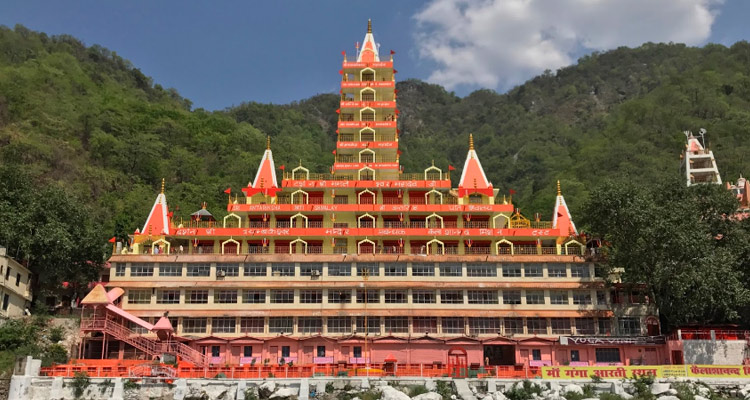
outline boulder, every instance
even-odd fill
[[[437,385],[434,379],[425,379],[425,380],[424,384],[426,389],[431,392],[433,392],[437,390]]]
[[[416,396],[411,399],[413,400],[442,400],[442,396],[439,394],[435,392],[429,392],[427,393],[421,394]]]
[[[677,391],[676,389],[672,388],[670,388],[666,393],[666,394],[676,396],[678,392]]]
[[[708,387],[701,385],[697,385],[696,389],[699,395],[706,398],[710,397],[711,393],[710,387],[709,389]]]
[[[406,394],[394,388],[389,386],[384,386],[386,387],[382,387],[382,393],[381,400],[411,400],[411,398]]]
[[[668,383],[654,382],[651,386],[650,390],[652,394],[657,395],[659,395],[668,392],[670,388],[670,384]]]
[[[257,388],[260,390],[265,390],[272,393],[276,390],[276,383],[273,381],[265,381]]]
[[[506,396],[500,391],[496,391],[491,394],[493,400],[507,400]]]
[[[564,387],[564,393],[570,393],[583,394],[583,390],[580,385],[574,384],[570,384]]]
[[[290,387],[284,387],[277,389],[270,397],[270,399],[287,399],[298,396],[298,391],[296,388]]]

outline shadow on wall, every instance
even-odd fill
[[[721,340],[717,341],[707,340],[684,340],[683,344],[685,363],[689,364],[722,365],[741,365],[745,354],[746,342],[739,340]]]

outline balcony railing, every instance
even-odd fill
[[[339,173],[335,174],[325,173],[310,173],[308,178],[307,174],[303,174],[297,173],[294,179],[293,178],[293,172],[286,172],[282,175],[284,180],[298,180],[327,181],[348,181],[357,180],[356,176],[349,173]],[[425,181],[424,173],[404,173],[399,175],[395,180],[404,181]],[[443,180],[450,180],[449,174],[443,174]],[[448,197],[444,197],[444,203],[445,204],[451,204],[445,202]]]
[[[395,156],[377,155],[337,155],[335,158],[335,162],[340,163],[373,163],[377,162],[381,163],[390,162],[395,162],[399,159]]]
[[[460,255],[492,255],[537,256],[568,255],[581,256],[582,252],[579,246],[561,247],[559,253],[557,248],[547,246],[541,247],[526,245],[517,245],[512,248],[508,245],[502,244],[496,248],[495,244],[488,246],[475,244],[471,247],[465,246],[461,247],[454,244],[442,246],[432,244],[429,249],[424,245],[405,242],[402,247],[394,244],[386,245],[378,244],[374,249],[374,254],[399,254]],[[236,246],[224,246],[224,254],[228,255],[245,254],[290,254],[290,247],[288,243],[273,244],[269,242],[266,246],[258,244],[242,244],[238,253]],[[340,239],[335,247],[318,244],[309,244],[305,247],[304,243],[297,243],[292,246],[292,254],[357,254],[357,246],[348,247],[340,244]],[[182,254],[222,254],[222,246],[202,246],[187,248]],[[364,245],[359,248],[361,254],[373,254],[373,245]],[[178,254],[176,251],[171,254]]]

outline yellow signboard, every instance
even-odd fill
[[[750,379],[750,366],[691,365],[669,365],[655,366],[590,366],[584,367],[550,366],[541,367],[542,379],[590,379],[595,376],[604,379],[630,379],[642,376],[667,377],[744,378]]]

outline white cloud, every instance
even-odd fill
[[[555,70],[572,63],[576,57],[586,51],[611,49],[620,46],[638,46],[645,42],[678,42],[692,45],[701,44],[709,37],[713,23],[723,0],[433,0],[413,17],[417,22],[416,40],[420,56],[435,62],[439,66],[427,80],[441,84],[450,89],[462,86],[493,88],[505,88],[519,83],[547,69]]]

